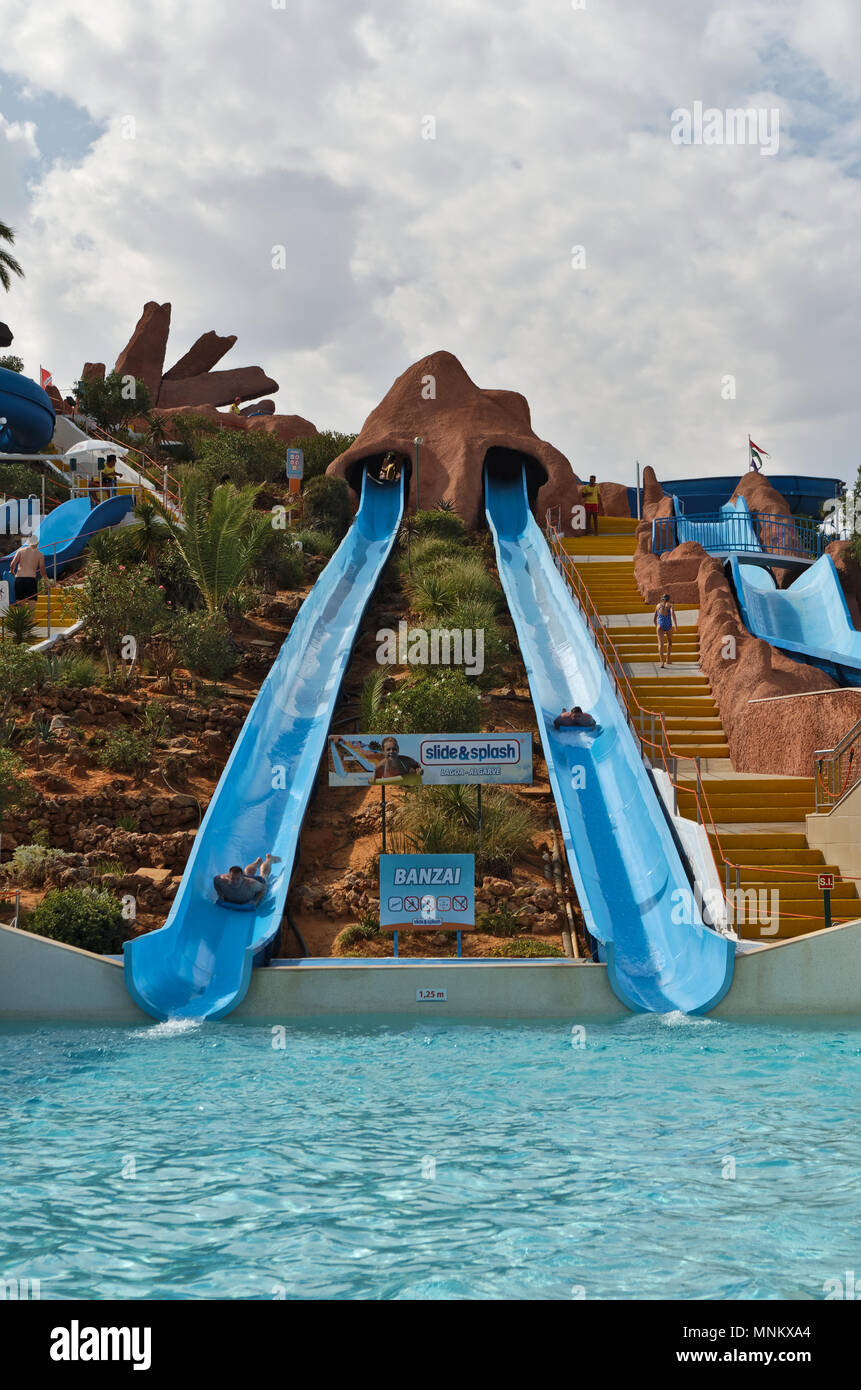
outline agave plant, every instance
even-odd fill
[[[247,577],[270,534],[269,519],[262,514],[255,514],[253,505],[260,486],[250,484],[238,489],[229,483],[216,487],[210,496],[204,480],[195,475],[189,475],[182,489],[182,522],[158,499],[154,500],[155,509],[162,518],[200,591],[209,614],[223,613],[231,594]]]

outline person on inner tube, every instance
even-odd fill
[[[555,718],[553,722],[556,729],[570,727],[597,728],[595,719],[590,714],[585,712],[579,706],[575,706],[571,709],[563,709],[560,715]]]
[[[226,874],[215,875],[213,882],[215,890],[221,901],[238,906],[259,902],[265,894],[268,886],[267,881],[273,864],[281,862],[279,858],[269,853],[264,857],[259,857],[243,869],[240,865],[233,865]]]

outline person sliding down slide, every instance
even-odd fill
[[[553,722],[554,726],[557,730],[570,727],[592,729],[598,728],[596,722],[591,715],[583,711],[578,705],[570,709],[563,709],[560,715],[556,716]]]
[[[265,858],[259,857],[246,866],[244,870],[238,865],[231,866],[227,874],[216,875],[213,880],[215,890],[220,902],[225,906],[242,907],[256,906],[265,895],[268,885],[267,881],[273,864],[282,861],[268,852]]]

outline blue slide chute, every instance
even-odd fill
[[[734,554],[729,560],[737,599],[744,623],[753,635],[792,655],[821,667],[827,674],[854,686],[861,685],[861,632],[855,628],[833,559],[826,553],[784,589],[779,589],[770,570],[744,563]]]
[[[127,989],[142,1009],[156,1018],[222,1018],[234,1009],[246,994],[255,958],[263,962],[280,928],[301,826],[325,744],[338,693],[362,616],[396,538],[403,510],[403,474],[397,483],[381,483],[365,473],[359,510],[353,525],[307,597],[245,721],[203,819],[167,921],[162,928],[124,944]],[[218,909],[212,879],[235,863],[245,865],[268,850],[280,858],[258,912],[243,914]]]
[[[587,927],[599,945],[615,993],[626,1006],[637,1012],[705,1013],[721,999],[731,984],[735,943],[704,926],[677,843],[611,682],[574,600],[529,509],[525,474],[507,480],[485,475],[485,510],[494,541],[499,573],[520,643],[571,871]],[[561,709],[576,704],[591,713],[601,727],[598,733],[570,728],[555,731],[552,721]]]
[[[37,534],[40,549],[44,555],[49,577],[56,578],[70,562],[81,555],[90,536],[98,531],[118,525],[135,503],[132,494],[121,494],[107,499],[91,509],[89,498],[74,498],[56,507],[43,517],[39,526],[33,526],[33,534]],[[14,552],[0,558],[0,579],[9,578],[10,563]],[[22,518],[27,516],[26,508],[34,499],[28,499],[18,504]],[[11,503],[6,503],[7,529],[18,529],[8,519]]]
[[[36,382],[6,368],[0,368],[0,420],[5,420],[5,424],[0,424],[0,453],[37,453],[47,447],[53,436],[55,425],[55,412],[49,396]]]
[[[682,513],[678,497],[674,497],[676,544],[688,541],[697,542],[710,552],[727,553],[739,550],[749,552],[759,551],[762,547],[745,497],[739,495],[733,500],[720,507],[720,520],[703,522],[688,521]]]

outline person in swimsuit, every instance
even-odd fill
[[[584,711],[578,706],[574,706],[571,710],[565,709],[553,720],[555,729],[570,727],[596,728],[596,722],[592,716]]]
[[[265,858],[259,857],[246,866],[244,870],[238,865],[231,866],[227,874],[215,875],[213,882],[217,895],[223,902],[240,906],[252,903],[257,904],[265,894],[272,865],[282,861],[268,852]]]
[[[673,631],[678,625],[674,607],[668,594],[664,593],[661,600],[656,607],[654,615],[654,622],[656,626],[661,660],[660,664],[662,668],[671,664],[671,658]]]
[[[15,580],[15,603],[24,601],[36,603],[39,576],[48,581],[45,558],[38,546],[38,539],[32,535],[25,545],[16,551],[10,563],[10,570]]]
[[[598,518],[600,494],[595,475],[591,475],[588,484],[581,485],[581,500],[585,509],[586,535],[591,533],[598,537]]]
[[[387,735],[382,742],[383,760],[376,765],[374,772],[374,781],[389,780],[409,780],[411,784],[420,784],[423,769],[417,761],[400,752],[397,739]]]

